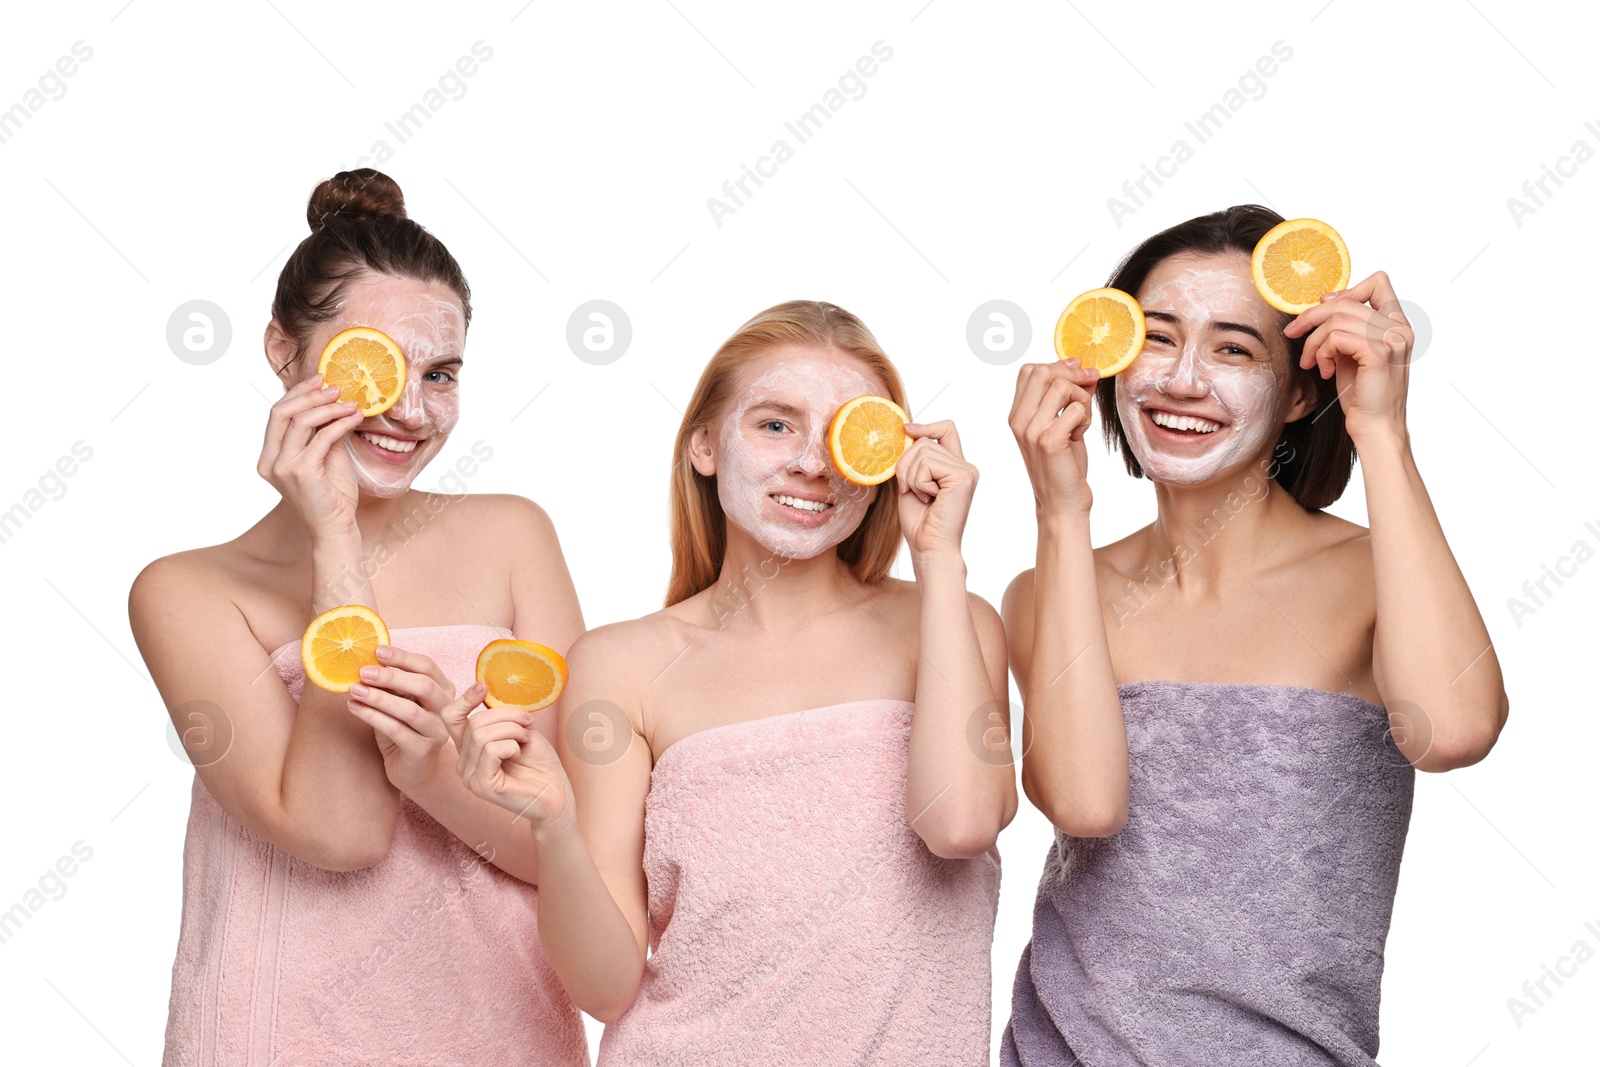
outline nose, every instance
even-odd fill
[[[1198,342],[1190,340],[1185,343],[1177,360],[1172,364],[1166,377],[1160,384],[1161,391],[1175,398],[1202,398],[1210,393],[1209,381],[1204,373]]]
[[[420,395],[421,383],[413,377],[407,381],[400,397],[387,413],[393,420],[410,428],[420,427],[426,417]]]
[[[820,432],[813,432],[808,435],[802,448],[792,457],[789,467],[791,472],[803,474],[809,477],[817,477],[825,475],[831,467]]]

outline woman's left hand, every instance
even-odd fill
[[[383,666],[361,668],[362,681],[351,687],[348,709],[374,729],[390,782],[403,793],[417,790],[433,773],[439,751],[451,739],[444,722],[461,719],[481,701],[486,687],[477,681],[460,695],[430,657],[391,646],[380,646],[378,654]]]
[[[899,460],[896,471],[900,525],[912,553],[914,564],[944,554],[959,556],[961,537],[979,475],[976,468],[964,459],[954,422],[943,420],[932,424],[906,423],[905,433],[914,439]]]
[[[1303,369],[1316,368],[1324,379],[1334,376],[1348,431],[1358,447],[1375,434],[1404,434],[1407,382],[1415,335],[1385,272],[1379,271],[1348,289],[1323,297],[1323,302],[1298,315],[1285,330],[1286,337],[1306,337],[1300,364]]]

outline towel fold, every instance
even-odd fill
[[[638,998],[626,1014],[605,1029],[597,1061],[605,1067],[830,1064],[987,1065],[991,1006],[990,954],[1000,875],[998,850],[965,861],[937,858],[909,825],[905,795],[912,703],[893,699],[838,704],[708,729],[671,744],[655,764],[646,805],[645,868],[648,880],[650,954]]]
[[[163,1067],[288,1067],[383,1063],[388,1067],[498,1064],[588,1066],[582,1022],[537,942],[535,888],[491,866],[408,798],[403,796],[389,856],[371,869],[332,872],[300,861],[250,831],[224,811],[196,776],[185,847],[182,923],[172,979]],[[504,627],[468,626],[398,628],[391,633],[396,646],[429,655],[459,689],[472,683],[477,652],[490,640],[511,635]],[[297,640],[274,651],[273,665],[298,704],[304,682]]]
[[[1010,1022],[1002,1040],[1001,1063],[1007,1067],[1082,1064],[1088,1067],[1191,1067],[1195,1064],[1373,1067],[1378,1047],[1379,1000],[1384,950],[1412,802],[1414,770],[1389,737],[1386,710],[1349,695],[1295,687],[1161,681],[1120,686],[1129,739],[1130,807],[1126,829],[1108,839],[1078,839],[1059,833],[1046,861],[1035,908],[1033,936],[1017,971]]]

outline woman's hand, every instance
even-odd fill
[[[365,419],[355,402],[338,402],[336,387],[323,387],[323,376],[318,373],[295,385],[272,405],[257,471],[294,507],[313,534],[345,534],[356,532],[357,485],[353,463],[345,450],[332,448]]]
[[[1087,512],[1092,504],[1092,494],[1086,481],[1087,459],[1083,436],[1091,421],[1094,385],[1100,378],[1098,369],[1081,367],[1076,359],[1025,365],[1020,370],[1009,424],[1019,446],[1032,484],[1039,518],[1051,515]]]
[[[504,706],[476,708],[462,720],[457,771],[470,792],[532,822],[535,831],[567,824],[576,826],[572,788],[555,750],[541,731],[532,727],[534,713]]]
[[[943,420],[932,424],[906,423],[904,432],[914,440],[897,462],[896,473],[900,525],[916,563],[944,554],[959,556],[962,533],[978,479],[978,470],[964,459],[954,422]]]
[[[434,770],[440,748],[451,740],[449,723],[463,721],[481,699],[485,686],[476,682],[460,695],[430,657],[391,646],[379,646],[378,657],[386,665],[361,668],[362,682],[352,686],[347,708],[375,731],[389,781],[403,793],[419,789]]]
[[[1322,303],[1298,315],[1284,330],[1286,337],[1306,337],[1300,365],[1304,369],[1317,368],[1324,380],[1334,376],[1348,431],[1358,447],[1376,435],[1404,435],[1406,392],[1414,334],[1385,272],[1379,271],[1347,290],[1323,296]]]

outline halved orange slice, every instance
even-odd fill
[[[1145,342],[1145,318],[1141,307],[1132,296],[1116,288],[1100,288],[1085,292],[1074,298],[1061,313],[1055,328],[1055,348],[1059,359],[1076,358],[1083,367],[1098,368],[1102,377],[1110,377],[1125,369],[1139,354]]]
[[[1257,290],[1270,305],[1281,311],[1296,315],[1319,304],[1322,295],[1347,288],[1351,275],[1350,258],[1344,241],[1332,227],[1316,219],[1301,218],[1284,221],[1271,229],[1258,241],[1251,258],[1251,274]]]
[[[338,332],[325,346],[319,359],[317,371],[324,375],[324,386],[336,386],[340,388],[339,401],[361,403],[361,414],[369,417],[385,411],[398,401],[406,383],[406,367],[403,355],[397,343],[382,331],[371,327],[357,326]]]
[[[843,476],[856,485],[880,485],[893,476],[899,459],[912,442],[903,429],[909,420],[904,410],[891,399],[873,394],[854,397],[842,405],[831,421],[828,433],[828,448],[831,461]]]
[[[344,605],[327,610],[311,621],[302,638],[301,657],[307,679],[325,690],[347,693],[352,685],[360,681],[359,671],[364,666],[379,666],[375,648],[390,641],[388,629],[377,613],[365,605]]]
[[[476,680],[485,683],[488,688],[483,703],[489,707],[510,706],[532,711],[547,707],[559,697],[568,679],[568,670],[564,658],[555,650],[537,643],[513,639],[497,639],[484,646],[478,657],[475,670]]]

